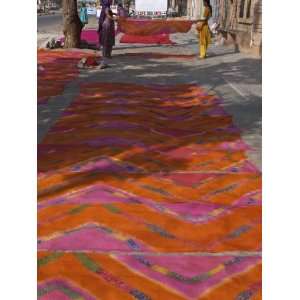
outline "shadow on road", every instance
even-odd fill
[[[149,57],[142,53],[135,56],[115,55],[111,63],[111,68],[100,71],[84,71],[81,75],[81,84],[91,85],[81,95],[81,102],[74,102],[48,134],[39,148],[39,172],[55,172],[54,178],[50,177],[43,183],[39,193],[41,198],[63,193],[77,187],[83,187],[112,176],[134,180],[160,172],[169,173],[180,170],[188,171],[191,166],[192,156],[187,156],[172,158],[162,155],[193,145],[208,146],[206,155],[199,160],[212,166],[212,170],[221,168],[214,164],[216,160],[221,163],[225,160],[213,151],[221,142],[238,142],[240,134],[237,130],[232,131],[232,118],[228,116],[213,116],[209,114],[199,117],[202,108],[198,104],[181,107],[185,100],[192,101],[195,86],[202,86],[209,90],[216,91],[225,100],[223,104],[226,110],[235,116],[234,120],[236,124],[250,135],[259,133],[261,126],[261,98],[253,87],[259,86],[261,82],[261,61],[250,58],[243,58],[236,61],[218,62],[212,57],[204,61],[198,61],[191,58],[182,63],[174,57],[161,59]],[[127,164],[120,166],[110,161],[107,169],[92,169],[73,172],[72,168],[82,163],[84,165],[91,161],[96,165],[98,159],[102,160],[106,157],[122,157],[121,161]],[[171,123],[159,99],[177,98],[178,102],[169,108],[173,112],[185,113],[190,117]],[[250,89],[247,96],[236,96],[226,82],[246,85]],[[229,164],[239,163],[246,158],[242,151],[237,151],[238,155],[229,159]],[[135,116],[113,113],[114,110],[127,110]],[[180,136],[180,131],[193,133],[190,137]],[[119,129],[109,127],[109,123],[119,123]],[[59,179],[59,185],[55,178],[62,171],[63,180]],[[175,130],[175,134],[162,133],[167,129]],[[157,89],[156,85],[167,88],[167,92]],[[105,83],[112,86],[103,90]],[[125,128],[134,123],[137,127]],[[112,135],[117,142],[109,139]],[[143,169],[133,169],[136,165]],[[135,149],[143,149],[140,153]],[[121,122],[125,122],[124,129]],[[146,90],[142,85],[147,85]],[[115,172],[110,171],[115,167]]]

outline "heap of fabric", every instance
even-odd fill
[[[88,56],[90,57],[85,57],[80,60],[77,66],[79,67],[77,68],[91,68],[95,67],[99,65],[99,59],[101,58],[94,56]]]
[[[58,40],[58,41],[53,38],[52,40],[51,38],[51,40],[47,42],[46,47],[47,48],[49,49],[53,49],[62,48],[62,44],[60,40]]]

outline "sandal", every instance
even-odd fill
[[[108,67],[108,65],[104,64],[100,64],[99,67],[99,69],[104,69]]]

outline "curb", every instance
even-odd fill
[[[52,13],[38,13],[38,16],[53,15],[55,15],[55,12],[50,12]]]

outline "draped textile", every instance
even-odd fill
[[[163,34],[184,33],[188,32],[191,28],[194,22],[187,20],[150,20],[142,19],[138,20],[128,19],[119,19],[119,28],[120,32],[127,34],[144,36],[151,35]]]

